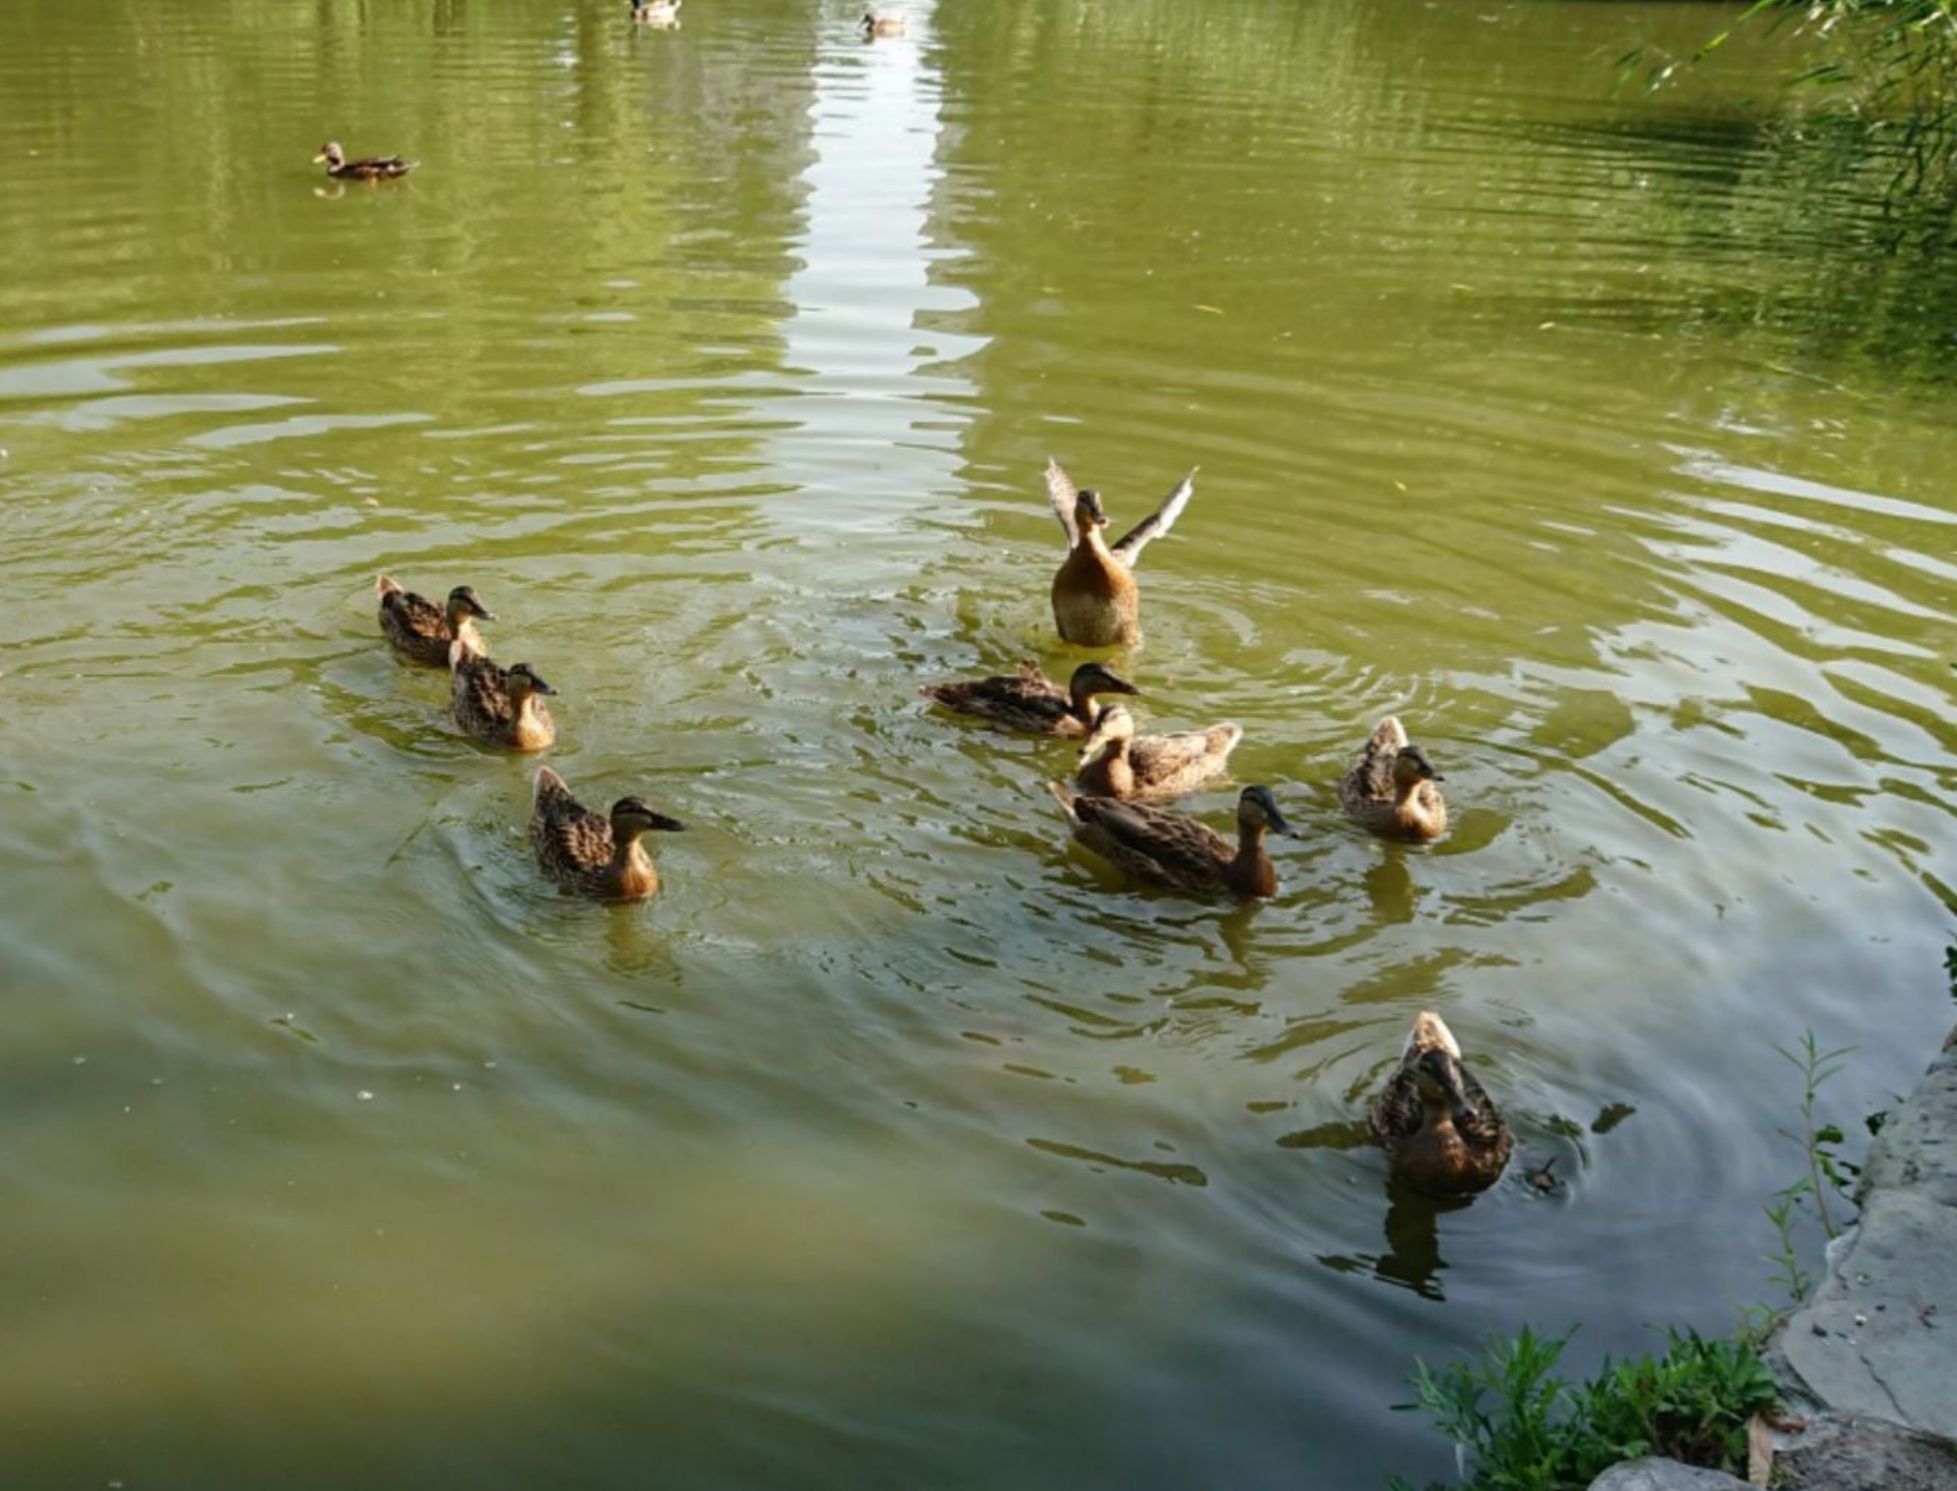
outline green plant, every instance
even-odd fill
[[[1623,1460],[1655,1453],[1714,1468],[1733,1470],[1745,1467],[1747,1423],[1754,1413],[1773,1407],[1777,1396],[1773,1377],[1753,1347],[1744,1341],[1707,1340],[1693,1332],[1668,1331],[1666,1352],[1604,1366],[1595,1378],[1574,1387],[1553,1373],[1569,1337],[1543,1337],[1526,1328],[1512,1338],[1493,1338],[1481,1359],[1432,1371],[1420,1363],[1413,1378],[1420,1404],[1457,1446],[1470,1491],[1582,1491],[1604,1468]]]
[[[1828,1208],[1828,1189],[1847,1194],[1860,1168],[1842,1159],[1836,1147],[1844,1142],[1844,1133],[1836,1124],[1816,1125],[1816,1101],[1820,1087],[1840,1071],[1852,1046],[1823,1052],[1812,1031],[1807,1030],[1796,1051],[1776,1046],[1777,1052],[1802,1072],[1801,1132],[1783,1129],[1779,1132],[1803,1146],[1810,1171],[1804,1193],[1812,1196],[1824,1234],[1831,1240],[1839,1234]],[[1804,1189],[1798,1185],[1776,1195],[1790,1195],[1797,1199]]]

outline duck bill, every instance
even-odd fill
[[[323,164],[328,163],[329,157],[323,153],[313,156],[312,164]]]
[[[687,825],[680,820],[663,814],[652,814],[650,822],[654,830],[664,832],[681,832],[687,830]]]
[[[1298,837],[1289,822],[1275,808],[1266,812],[1269,830],[1276,835],[1291,837]]]

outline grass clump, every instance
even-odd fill
[[[1771,1373],[1751,1343],[1701,1337],[1695,1332],[1669,1331],[1666,1352],[1603,1366],[1596,1378],[1573,1385],[1553,1371],[1570,1337],[1543,1337],[1526,1328],[1512,1338],[1493,1338],[1481,1359],[1432,1370],[1420,1363],[1414,1377],[1419,1403],[1456,1445],[1469,1491],[1583,1491],[1597,1475],[1620,1461],[1654,1454],[1743,1475],[1747,1465],[1747,1425],[1754,1414],[1774,1407],[1778,1394]],[[1395,1478],[1394,1491],[1409,1491],[1407,1482]]]

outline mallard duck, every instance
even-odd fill
[[[555,741],[555,723],[541,698],[558,692],[523,662],[516,663],[506,670],[484,656],[467,651],[464,642],[451,643],[452,705],[454,716],[465,731],[485,743],[527,752],[545,749]]]
[[[659,887],[659,874],[640,840],[649,831],[684,831],[684,823],[654,810],[636,795],[618,799],[607,816],[587,811],[552,768],[543,765],[537,770],[530,830],[537,859],[544,871],[570,890],[602,900],[642,900],[654,895]]]
[[[1140,694],[1139,690],[1096,661],[1078,665],[1064,690],[1031,661],[1022,661],[1014,675],[997,675],[977,680],[921,685],[920,694],[955,712],[988,718],[1013,731],[1078,738],[1091,732],[1095,719],[1094,698],[1102,693]]]
[[[1194,468],[1178,482],[1154,513],[1110,548],[1101,534],[1109,523],[1098,491],[1078,488],[1051,457],[1045,475],[1049,499],[1067,537],[1069,552],[1053,579],[1051,594],[1056,623],[1061,639],[1087,647],[1131,646],[1139,637],[1139,589],[1132,571],[1146,545],[1171,529],[1193,493]]]
[[[1278,891],[1275,871],[1264,845],[1267,832],[1289,835],[1291,830],[1266,786],[1248,786],[1240,794],[1237,813],[1238,839],[1235,844],[1196,819],[1157,808],[1103,796],[1079,796],[1057,781],[1047,785],[1072,820],[1074,839],[1138,878],[1196,894],[1232,893],[1243,898],[1272,897]]]
[[[1381,720],[1339,784],[1338,795],[1348,816],[1381,837],[1425,842],[1438,838],[1447,828],[1447,809],[1437,783],[1446,779],[1436,772],[1420,747],[1410,743],[1398,718],[1390,716]]]
[[[455,586],[448,594],[446,607],[439,607],[418,593],[407,591],[384,573],[377,578],[378,617],[381,630],[397,653],[413,661],[433,666],[447,666],[451,642],[461,642],[472,652],[480,654],[487,652],[474,620],[495,620],[493,613],[483,607],[470,585]]]
[[[644,0],[628,0],[633,21],[658,27],[676,26],[683,0]]]
[[[314,164],[325,163],[329,176],[334,178],[371,181],[403,177],[419,163],[397,156],[379,157],[347,160],[338,142],[328,141],[314,158]]]
[[[907,27],[907,18],[900,16],[879,16],[872,12],[866,12],[861,21],[860,26],[866,38],[875,37],[893,37],[905,35]]]
[[[1187,793],[1222,771],[1243,733],[1239,725],[1228,721],[1205,730],[1164,735],[1136,736],[1133,716],[1124,705],[1114,704],[1101,708],[1095,728],[1083,746],[1076,784],[1083,793],[1126,800],[1154,797],[1171,797]]]
[[[1478,1081],[1463,1067],[1459,1045],[1439,1015],[1424,1011],[1416,1017],[1397,1066],[1371,1108],[1369,1124],[1373,1138],[1385,1149],[1392,1174],[1413,1188],[1442,1198],[1470,1195],[1485,1189],[1501,1176],[1513,1144],[1509,1127]]]

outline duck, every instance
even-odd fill
[[[314,158],[313,164],[325,164],[329,176],[337,179],[373,181],[403,177],[419,164],[396,156],[377,157],[347,160],[340,144],[329,140]]]
[[[450,590],[445,607],[436,605],[418,593],[408,591],[384,573],[376,581],[379,627],[395,651],[406,659],[430,666],[447,666],[451,643],[460,643],[476,654],[486,654],[486,649],[474,621],[495,619],[494,614],[484,607],[471,586],[459,585]]]
[[[1076,785],[1083,793],[1125,800],[1172,797],[1188,793],[1225,769],[1230,755],[1242,738],[1243,730],[1235,722],[1224,722],[1204,730],[1164,735],[1137,736],[1133,714],[1118,702],[1100,709],[1095,729],[1083,745]]]
[[[683,0],[628,0],[633,21],[657,27],[667,27],[677,25]]]
[[[1293,834],[1268,788],[1257,784],[1244,788],[1237,803],[1238,840],[1234,843],[1194,818],[1113,797],[1077,794],[1058,781],[1047,784],[1070,819],[1075,840],[1137,878],[1199,896],[1226,893],[1245,899],[1273,897],[1277,890],[1276,873],[1264,844],[1267,833]]]
[[[1397,1065],[1369,1112],[1371,1137],[1385,1150],[1391,1174],[1411,1188],[1436,1197],[1457,1198],[1484,1191],[1502,1175],[1514,1143],[1508,1124],[1479,1082],[1463,1066],[1459,1044],[1439,1014],[1424,1011],[1416,1016]]]
[[[901,16],[879,15],[867,11],[859,24],[866,39],[874,37],[894,37],[906,35],[907,18]]]
[[[1132,571],[1148,543],[1170,531],[1193,494],[1195,469],[1185,474],[1153,513],[1111,547],[1102,535],[1109,522],[1098,490],[1077,488],[1057,462],[1050,457],[1045,476],[1050,503],[1066,535],[1069,552],[1052,581],[1051,598],[1058,633],[1064,641],[1087,647],[1130,646],[1139,639],[1139,588]]]
[[[641,840],[647,832],[683,832],[687,825],[648,806],[639,796],[621,797],[606,815],[590,811],[574,796],[560,775],[548,766],[539,766],[535,779],[530,832],[539,866],[566,889],[600,900],[633,901],[650,898],[660,887],[659,875]]]
[[[1338,785],[1338,797],[1347,816],[1380,837],[1427,843],[1440,837],[1448,827],[1447,807],[1437,783],[1444,781],[1419,746],[1411,743],[1399,719],[1390,715],[1380,721]]]
[[[473,653],[459,640],[451,644],[452,706],[457,723],[469,734],[486,743],[530,753],[548,748],[555,741],[555,723],[541,698],[558,692],[522,661],[504,670],[485,655]]]
[[[1078,665],[1064,689],[1032,661],[1021,661],[1015,674],[990,676],[982,679],[921,685],[919,694],[955,712],[989,719],[1010,731],[1062,737],[1085,737],[1092,732],[1096,719],[1094,700],[1099,694],[1114,693],[1139,696],[1141,691],[1096,661]]]

